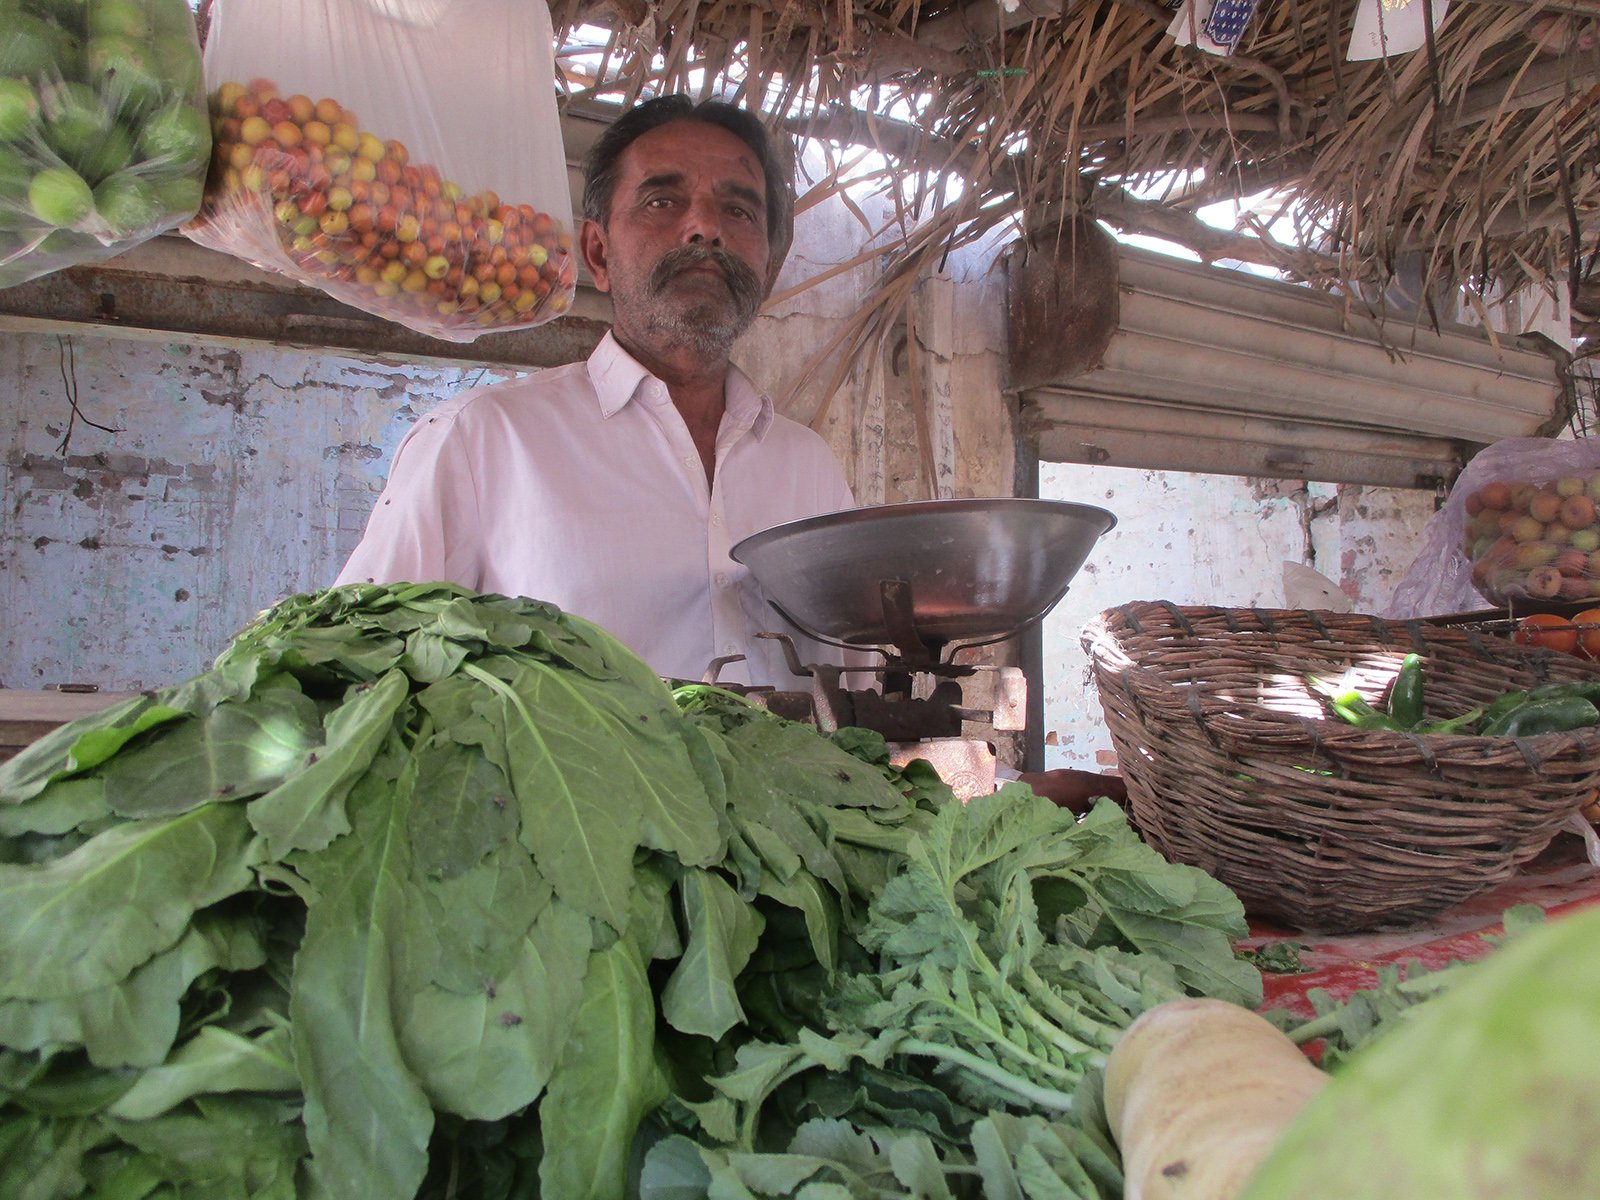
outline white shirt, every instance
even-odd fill
[[[726,411],[717,436],[714,487],[666,387],[606,334],[588,361],[540,372],[526,379],[463,392],[417,422],[402,441],[365,533],[336,582],[452,581],[469,589],[545,600],[605,628],[663,676],[698,680],[715,657],[743,653],[747,661],[722,668],[723,681],[805,687],[786,670],[780,644],[754,635],[768,630],[792,635],[802,663],[842,662],[843,654],[797,633],[773,610],[746,568],[730,559],[729,549],[747,535],[797,518],[854,507],[841,468],[823,439],[807,427],[778,414],[747,376],[733,368],[726,383]]]

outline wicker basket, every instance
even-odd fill
[[[1571,655],[1530,648],[1476,630],[1326,612],[1233,609],[1140,602],[1105,611],[1082,634],[1137,823],[1146,840],[1170,859],[1198,866],[1233,888],[1250,913],[1303,929],[1339,932],[1409,925],[1490,887],[1537,854],[1600,785],[1600,729],[1518,738],[1412,734],[1363,729],[1330,719],[1305,682],[1306,675],[1349,679],[1374,705],[1381,702],[1407,651],[1423,655],[1428,719],[1452,717],[1505,692],[1549,681],[1600,678],[1600,668]]]

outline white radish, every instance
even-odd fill
[[[1189,999],[1165,1002],[1141,1015],[1123,1034],[1107,1059],[1104,1095],[1108,1122],[1122,1155],[1125,1179],[1124,1200],[1231,1200],[1241,1193],[1248,1179],[1304,1105],[1324,1086],[1327,1077],[1280,1030],[1251,1010],[1219,1000]]]

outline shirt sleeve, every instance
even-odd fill
[[[387,481],[369,519],[363,536],[334,583],[451,582],[480,591],[481,568],[477,551],[478,503],[470,459],[455,414],[434,413],[419,420],[406,435],[396,452]]]

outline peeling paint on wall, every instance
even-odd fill
[[[198,672],[256,612],[288,594],[327,586],[360,534],[396,446],[415,416],[476,379],[477,371],[378,366],[309,353],[74,337],[70,355],[54,335],[0,334],[0,449],[5,506],[0,515],[0,612],[0,687],[36,688],[72,682],[118,692],[174,682]],[[73,414],[64,375],[75,380],[79,416]]]

